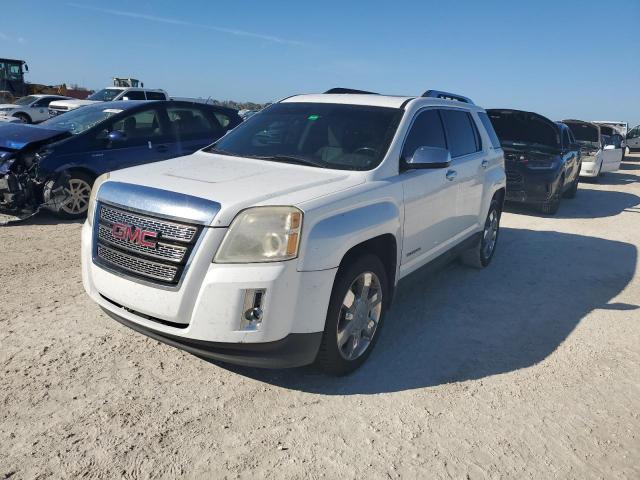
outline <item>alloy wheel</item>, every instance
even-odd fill
[[[337,330],[337,339],[338,351],[343,358],[350,361],[355,360],[366,352],[374,337],[382,314],[382,288],[378,276],[372,272],[363,272],[353,281],[344,298],[339,312]]]
[[[483,234],[483,253],[485,258],[490,258],[495,248],[497,241],[498,232],[499,228],[499,217],[497,211],[494,209],[492,209],[489,214],[485,223],[485,226]]]
[[[68,197],[62,205],[61,210],[70,215],[81,215],[87,211],[91,192],[91,186],[84,180],[77,178],[71,178],[68,183],[68,188],[65,188],[65,192],[67,193]]]

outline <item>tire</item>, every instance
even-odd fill
[[[564,183],[564,177],[561,177],[556,189],[553,193],[551,197],[548,201],[542,203],[540,207],[541,212],[548,215],[554,215],[558,212],[562,196],[562,187]]]
[[[16,118],[20,119],[22,123],[31,124],[32,122],[32,120],[29,115],[28,115],[24,113],[17,113],[13,115]]]
[[[340,376],[351,373],[363,364],[370,354],[379,338],[390,297],[387,275],[383,264],[377,256],[367,254],[350,261],[339,268],[332,290],[323,336],[315,364],[320,370],[331,375]],[[368,280],[369,286],[364,296],[364,286]],[[347,305],[350,298],[352,303]]]
[[[87,213],[91,190],[94,180],[91,176],[81,172],[71,172],[66,182],[65,190],[73,197],[67,202],[61,202],[54,210],[55,215],[64,219],[75,219],[84,218]]]
[[[578,190],[579,182],[579,174],[578,174],[572,183],[570,188],[564,193],[564,197],[567,198],[571,199],[575,198]]]
[[[492,260],[499,235],[499,225],[502,211],[499,203],[496,199],[492,199],[483,230],[483,231],[475,246],[462,253],[460,258],[463,263],[471,267],[480,269],[488,266]]]

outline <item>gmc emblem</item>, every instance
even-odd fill
[[[125,224],[115,223],[112,227],[112,234],[116,239],[136,244],[143,247],[156,248],[156,242],[148,239],[157,239],[157,232],[144,230],[138,227],[133,227]]]

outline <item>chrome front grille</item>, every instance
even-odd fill
[[[199,229],[195,226],[180,224],[151,217],[145,216],[139,214],[101,205],[101,219],[111,223],[120,223],[128,225],[132,225],[157,232],[163,239],[182,242],[191,242],[194,238]]]
[[[166,282],[173,282],[178,272],[178,267],[167,265],[126,254],[98,243],[97,248],[97,256],[102,260],[118,267],[132,273],[159,280]]]
[[[168,220],[99,203],[97,207],[96,220],[94,228],[94,262],[102,267],[157,283],[172,285],[178,284],[183,274],[190,255],[201,231],[202,227],[195,225]]]

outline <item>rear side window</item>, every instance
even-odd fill
[[[148,91],[147,90],[146,95],[147,100],[166,100],[165,94],[160,92],[154,92]]]
[[[197,137],[206,136],[213,139],[217,138],[223,134],[224,130],[215,117],[209,117],[200,109],[195,107],[181,106],[173,106],[166,109],[171,125],[173,131],[180,137],[186,137],[193,136]]]
[[[417,149],[422,146],[446,148],[446,143],[443,125],[438,110],[430,109],[419,113],[415,120],[407,137],[403,150],[402,158],[406,161],[410,160]]]
[[[128,91],[130,92],[126,92],[123,96],[123,100],[126,96],[129,100],[146,100],[145,95],[143,91]]]
[[[496,149],[501,148],[501,144],[499,139],[488,116],[485,112],[479,112],[478,115],[488,135],[492,145]]]
[[[447,138],[450,152],[453,158],[474,153],[480,150],[479,137],[474,123],[469,113],[465,111],[457,110],[441,110],[442,115],[447,134]]]
[[[230,117],[224,113],[216,112],[214,114],[216,118],[220,124],[223,128],[227,129],[231,121]]]

